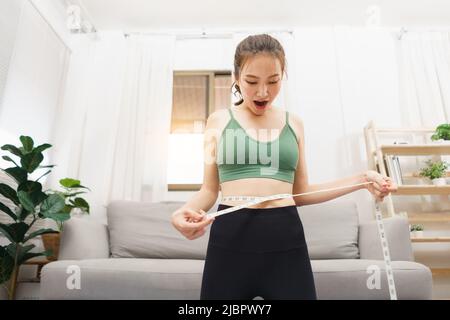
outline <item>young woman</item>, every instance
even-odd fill
[[[299,117],[271,105],[280,90],[286,64],[284,50],[278,41],[269,35],[264,34],[246,37],[236,48],[234,65],[235,89],[241,99],[230,109],[217,111],[208,118],[205,133],[205,154],[204,181],[200,190],[184,205],[172,214],[172,223],[187,239],[196,239],[204,234],[208,225],[215,221],[211,226],[201,288],[201,299],[252,299],[258,295],[266,299],[316,299],[314,280],[301,221],[296,207],[324,202],[364,188],[373,194],[380,201],[397,188],[388,177],[384,177],[373,170],[335,181],[318,185],[309,185],[305,159],[303,122]],[[350,185],[357,186],[303,196],[268,201],[213,218],[206,218],[205,214],[216,202],[220,189],[223,197],[240,195],[258,197],[284,193],[295,194],[340,187]],[[230,200],[219,203],[218,211],[247,201]]]

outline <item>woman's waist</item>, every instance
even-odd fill
[[[269,200],[264,200],[264,197],[259,197],[258,201],[263,201],[259,203],[250,205],[246,208],[253,209],[262,209],[267,208],[265,209],[284,207],[291,206],[295,206],[295,202],[293,197],[288,198]],[[240,198],[234,198],[232,197],[224,197],[218,202],[222,205],[233,207],[231,206],[238,206],[244,204],[249,203],[255,199],[251,196],[247,196]]]
[[[233,206],[241,205],[247,203],[253,202],[257,203],[250,206],[249,208],[269,208],[282,207],[291,205],[295,205],[294,197],[293,199],[292,194],[291,189],[285,188],[281,188],[269,190],[263,190],[255,186],[253,187],[249,186],[247,190],[251,190],[254,192],[240,192],[238,189],[234,192],[228,188],[222,191],[219,203],[224,205]]]
[[[237,250],[254,251],[252,252],[261,251],[283,250],[306,245],[303,232],[303,228],[296,206],[285,206],[274,208],[246,208],[225,214],[216,218],[211,227],[209,241],[210,245],[232,248]],[[226,205],[219,205],[219,210],[226,209],[230,207]]]

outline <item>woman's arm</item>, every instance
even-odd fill
[[[391,182],[391,179],[383,176],[374,171],[368,171],[348,177],[325,183],[310,185],[308,181],[307,168],[305,158],[304,129],[302,120],[296,116],[291,114],[290,118],[298,138],[299,158],[293,188],[293,194],[297,194],[341,187],[349,185],[361,184],[368,182],[373,182],[373,184],[367,185],[363,185],[332,191],[327,191],[315,194],[295,197],[294,200],[297,206],[309,205],[323,202],[331,200],[361,189],[366,189],[373,194],[381,202],[386,195],[397,190],[397,186]]]
[[[206,233],[206,226],[213,222],[214,218],[206,219],[205,213],[214,205],[217,200],[219,189],[219,183],[216,160],[217,125],[220,123],[222,109],[209,116],[205,130],[204,149],[204,177],[201,189],[181,207],[172,214],[172,224],[178,230],[187,238],[191,240],[195,239]]]
[[[198,211],[204,211],[206,212],[216,203],[219,191],[219,183],[217,166],[216,161],[217,154],[216,156],[217,145],[216,141],[218,132],[217,127],[219,124],[222,110],[218,110],[209,116],[206,125],[204,135],[204,176],[202,185],[199,191],[192,196],[181,208],[189,208]]]

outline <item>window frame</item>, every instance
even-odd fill
[[[206,109],[206,121],[210,114],[214,111],[215,107],[215,76],[228,76],[232,77],[232,70],[177,70],[173,72],[173,77],[178,76],[207,76],[208,78],[207,97],[208,95],[208,105]],[[191,184],[187,183],[185,184],[167,184],[168,191],[199,191],[202,185],[203,184]]]

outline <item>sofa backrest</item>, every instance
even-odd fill
[[[207,228],[207,233],[203,236],[194,240],[188,240],[177,231],[171,224],[171,214],[185,203],[183,202],[170,202],[150,203],[130,201],[114,201],[109,204],[107,212],[110,241],[110,249],[112,257],[164,258],[183,259],[205,259],[210,227]],[[347,202],[329,201],[329,202],[313,205],[298,207],[299,214],[304,227],[306,239],[311,259],[350,259],[359,257],[358,242],[358,215],[355,202]],[[217,211],[217,205],[209,210],[209,212]]]
[[[355,202],[350,201],[334,200],[318,204],[297,207],[304,229],[306,241],[308,245],[309,255],[311,259],[356,259],[360,257],[358,242],[358,232],[359,220],[357,207]]]
[[[107,214],[110,242],[110,249],[112,258],[165,258],[188,259],[205,259],[207,244],[209,237],[209,227],[205,235],[194,240],[188,240],[179,232],[175,229],[171,223],[171,215],[174,211],[182,206],[184,202],[162,202],[158,203],[127,201],[113,201],[108,205]]]

